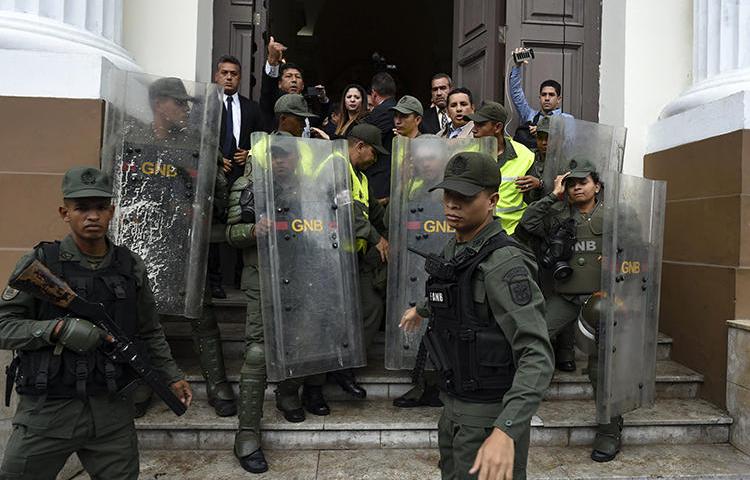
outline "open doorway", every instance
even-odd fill
[[[429,83],[432,75],[439,72],[451,73],[452,67],[453,27],[453,0],[381,0],[377,2],[342,0],[271,0],[268,4],[268,19],[267,32],[289,48],[286,59],[301,66],[305,73],[306,85],[324,84],[331,100],[339,100],[343,88],[350,83],[357,83],[369,88],[370,79],[376,72],[386,70],[396,79],[399,95],[408,94],[417,96],[427,108],[430,102]]]

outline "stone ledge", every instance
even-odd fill
[[[735,320],[729,320],[728,319],[727,324],[730,328],[734,328],[742,330],[749,331],[750,333],[750,320],[744,319],[737,319]]]

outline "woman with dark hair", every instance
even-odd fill
[[[362,86],[355,84],[351,84],[344,88],[340,103],[339,110],[339,122],[335,132],[336,137],[346,137],[353,127],[362,121],[362,120],[368,113],[368,106],[367,93]]]

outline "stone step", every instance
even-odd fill
[[[185,321],[164,321],[163,326],[174,355],[178,357],[192,356],[194,351],[189,323]],[[223,321],[219,324],[225,356],[229,358],[242,358],[245,349],[244,332],[244,324]],[[672,338],[660,333],[658,337],[657,350],[657,360],[666,360],[670,358],[672,345]],[[378,332],[369,353],[383,355],[384,347],[384,332]],[[576,350],[577,361],[585,362],[586,358],[582,352]]]
[[[590,450],[585,447],[531,447],[529,454],[527,476],[528,480],[575,479],[629,480],[652,478],[673,480],[702,478],[745,479],[750,477],[750,457],[727,444],[711,445],[700,444],[696,445],[668,445],[628,446],[610,463],[596,463],[589,459]],[[437,449],[362,449],[358,450],[310,450],[304,451],[270,450],[265,451],[271,469],[267,473],[251,477],[260,480],[359,480],[363,479],[384,480],[440,480],[440,474],[437,464],[439,457]],[[141,450],[141,478],[167,480],[232,480],[249,477],[228,449],[220,450]],[[72,478],[76,480],[86,480],[90,477],[84,473]]]
[[[266,402],[262,424],[264,447],[271,449],[361,449],[384,448],[437,448],[437,423],[441,408],[397,409],[387,400],[365,400],[367,401],[330,402],[332,413],[324,418],[311,415],[302,423],[287,423],[272,401]],[[663,399],[650,408],[642,408],[626,415],[623,440],[626,445],[720,443],[728,443],[731,418],[724,412],[703,400]],[[147,415],[135,422],[143,449],[230,449],[237,426],[237,417],[219,418],[204,401],[197,400],[183,417],[178,418],[161,403],[154,404]],[[532,444],[536,446],[585,446],[592,444],[595,433],[595,407],[592,401],[543,401],[532,423]]]
[[[395,371],[383,369],[383,359],[373,358],[368,366],[356,372],[359,383],[367,390],[369,399],[392,399],[402,395],[411,388],[410,371]],[[680,364],[670,360],[657,361],[656,371],[657,377],[657,398],[695,398],[703,379],[702,375]],[[584,400],[593,398],[593,391],[587,375],[584,372],[587,364],[579,362],[577,371],[569,373],[556,371],[550,386],[545,395],[546,400]],[[185,373],[193,388],[197,398],[206,399],[205,382],[201,374],[197,359],[193,358],[177,358],[178,363]],[[228,378],[237,392],[241,360],[229,358],[226,362]],[[334,400],[347,400],[352,399],[335,384],[331,383],[323,388],[327,399]],[[273,399],[274,386],[270,384],[265,394],[267,399]]]

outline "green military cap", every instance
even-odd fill
[[[423,116],[424,112],[423,107],[420,101],[414,97],[409,95],[404,95],[406,96],[401,97],[395,106],[389,108],[389,110],[398,112],[406,115],[411,114],[415,114],[419,116]]]
[[[498,189],[501,181],[500,170],[495,159],[485,153],[475,152],[460,152],[451,157],[446,166],[443,181],[429,190],[444,189],[455,191],[466,196],[473,196],[485,189],[491,188],[494,190]]]
[[[472,114],[466,115],[464,116],[475,123],[488,122],[486,121],[505,123],[508,117],[507,111],[503,105],[499,103],[491,101],[486,101]]]
[[[549,134],[550,128],[550,118],[546,116],[543,116],[539,121],[537,125],[537,133],[541,132],[544,133]]]
[[[160,78],[153,82],[149,87],[149,96],[152,100],[157,97],[169,97],[181,101],[196,101],[195,97],[189,95],[186,90],[185,86],[181,79],[173,77],[167,77],[163,78]]]
[[[291,114],[300,117],[317,118],[317,115],[311,113],[304,97],[299,94],[284,94],[276,102],[274,106],[274,114]]]
[[[592,173],[597,171],[596,170],[591,161],[585,158],[575,158],[571,159],[568,165],[571,172],[567,178],[585,178]]]
[[[382,137],[380,129],[374,126],[374,125],[362,123],[357,125],[352,128],[348,136],[358,139],[371,146],[380,154],[388,154],[388,151],[382,146]]]
[[[110,177],[98,169],[91,167],[73,167],[66,172],[63,178],[62,185],[63,198],[67,199],[91,197],[111,198],[113,196],[112,191],[112,183]]]

